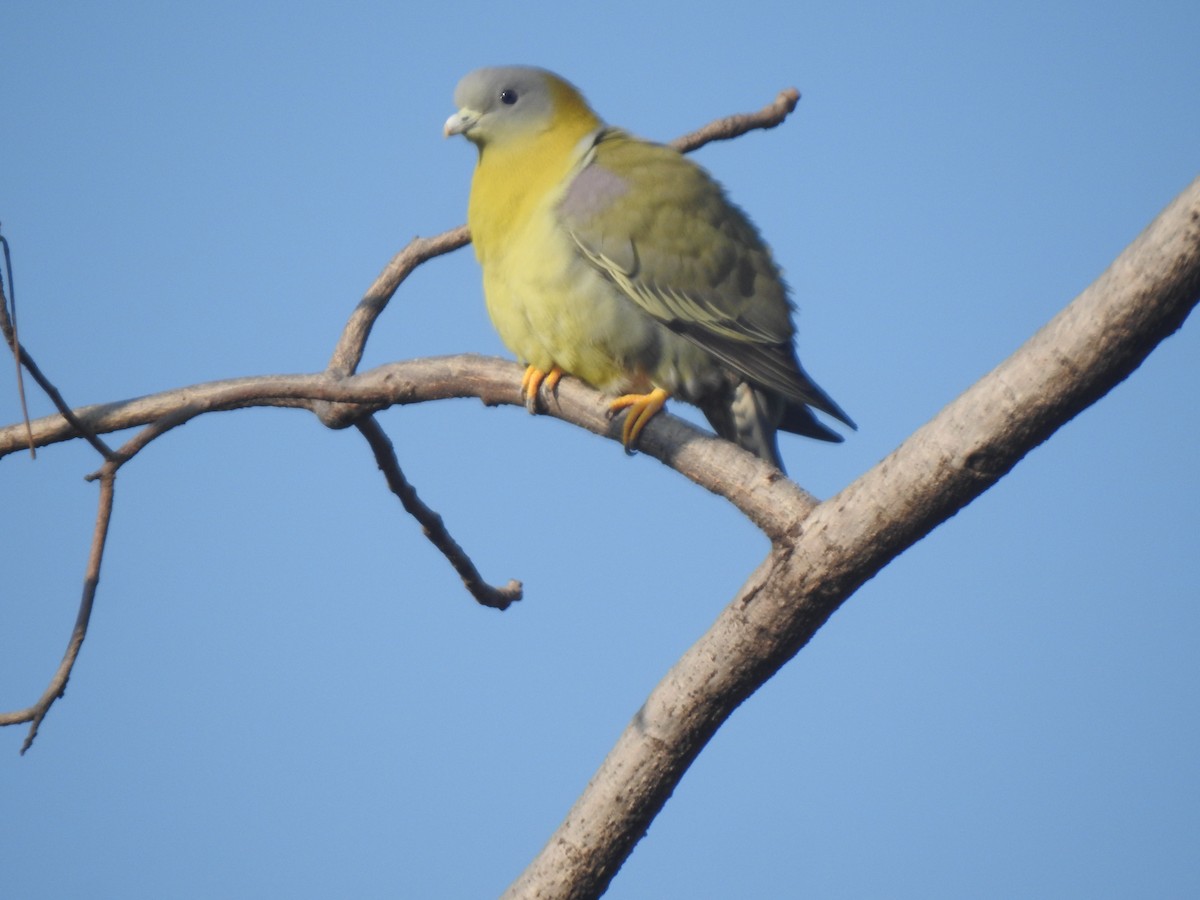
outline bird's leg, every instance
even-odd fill
[[[655,388],[647,394],[627,394],[619,396],[610,403],[609,412],[611,416],[623,409],[628,409],[622,432],[622,441],[627,453],[632,452],[643,429],[653,416],[663,409],[669,396],[668,392],[662,388]]]
[[[556,390],[559,382],[564,374],[561,368],[556,365],[547,373],[531,365],[526,368],[522,380],[521,391],[527,409],[530,414],[537,414],[537,400],[539,389],[544,385],[548,393],[553,394]]]

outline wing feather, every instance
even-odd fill
[[[558,205],[559,218],[584,258],[652,318],[716,356],[725,366],[762,389],[780,394],[793,404],[810,405],[853,427],[851,419],[802,371],[793,349],[792,308],[781,273],[755,227],[709,174],[671,148],[638,140],[615,128],[602,131]]]

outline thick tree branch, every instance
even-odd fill
[[[546,847],[504,895],[509,898],[592,898],[601,894],[672,792],[688,766],[734,709],[798,652],[843,601],[895,557],[992,485],[1038,444],[1130,374],[1162,340],[1179,328],[1200,297],[1200,179],[1189,186],[1089,288],[1016,352],[848,488],[821,504],[780,541],[708,632],[675,665],[647,699]]]

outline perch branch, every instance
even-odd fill
[[[193,403],[207,412],[259,407],[306,408],[314,401],[360,405],[371,409],[456,398],[478,398],[488,405],[510,405],[525,409],[520,392],[521,367],[511,362],[471,354],[394,362],[338,381],[321,374],[248,377],[200,384],[124,401],[75,409],[76,418],[99,434],[146,425]],[[772,538],[785,534],[817,504],[814,498],[767,463],[673,416],[663,413],[653,418],[639,439],[639,452],[657,459],[713,493],[726,498]],[[620,442],[620,419],[610,419],[606,397],[575,379],[566,378],[557,386],[557,399],[546,406],[542,413]],[[32,420],[35,443],[40,447],[74,438],[77,432],[59,415]],[[24,448],[23,432],[18,424],[0,428],[0,457]]]

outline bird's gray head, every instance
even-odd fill
[[[497,143],[513,137],[522,138],[568,124],[590,123],[590,127],[598,127],[601,123],[577,89],[557,75],[539,68],[523,66],[506,66],[479,69],[465,76],[454,91],[454,102],[460,109],[445,122],[444,131],[446,136],[461,134],[478,145]]]

